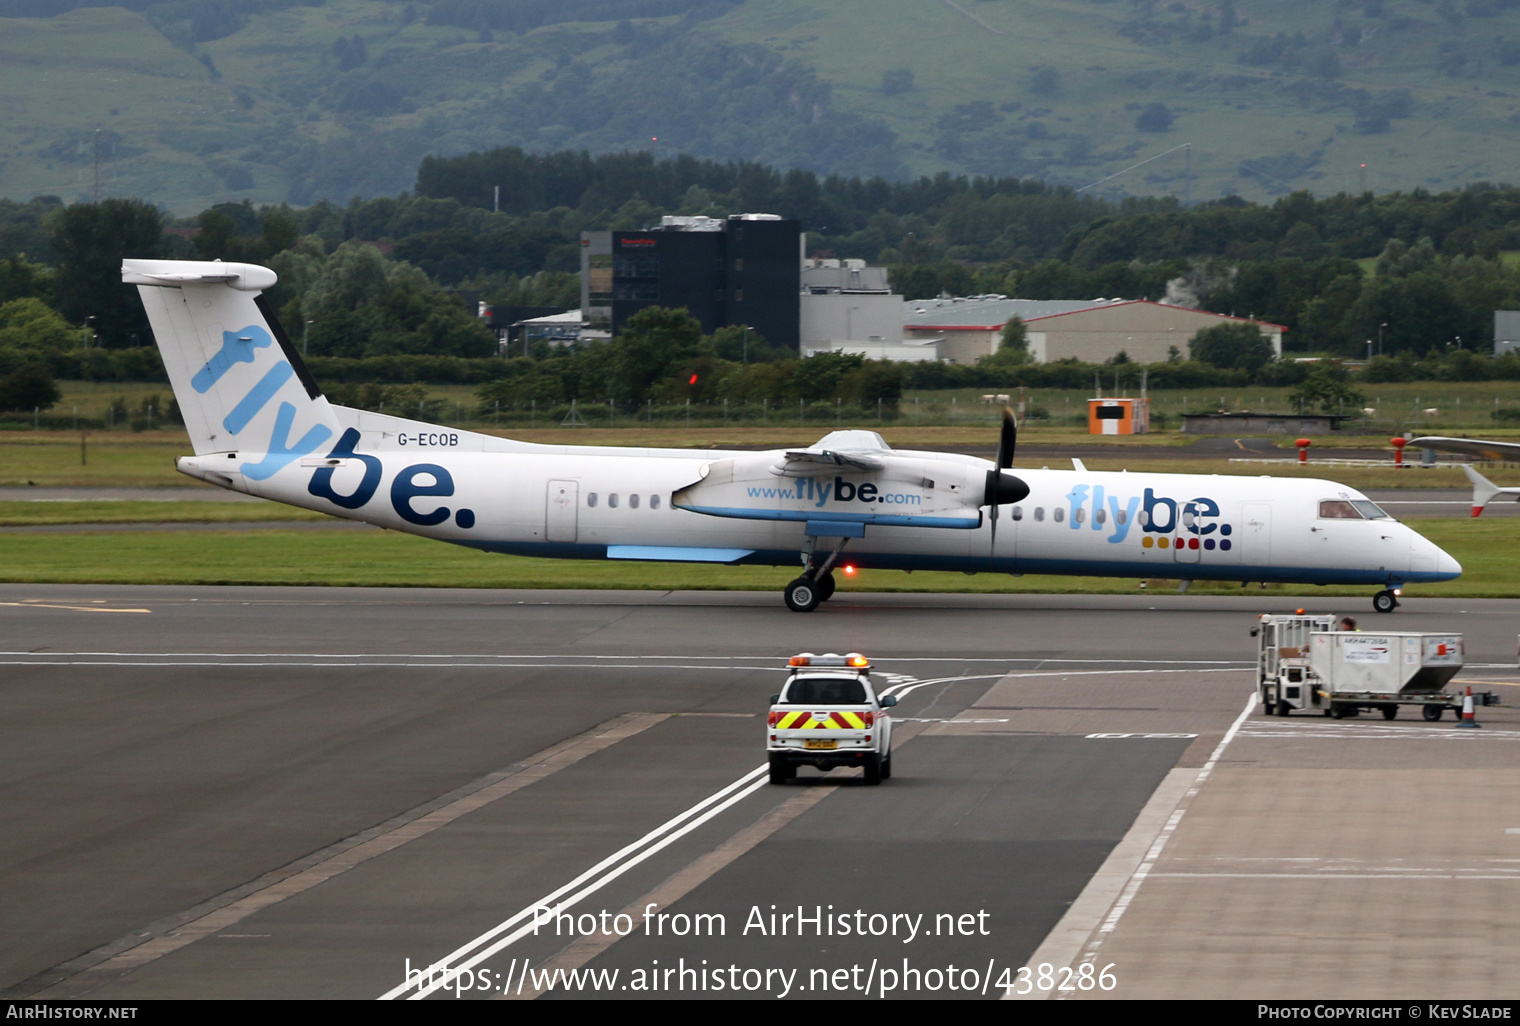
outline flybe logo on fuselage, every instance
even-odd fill
[[[1200,496],[1182,501],[1159,495],[1151,488],[1144,489],[1142,496],[1123,497],[1107,493],[1103,485],[1075,484],[1066,496],[1067,508],[1057,510],[1057,518],[1066,520],[1071,530],[1089,530],[1110,533],[1106,540],[1111,544],[1119,544],[1125,541],[1132,527],[1139,525],[1142,534],[1141,545],[1148,548],[1157,543],[1149,535],[1184,534],[1191,548],[1230,550],[1233,526],[1220,520],[1221,508],[1215,499]]]

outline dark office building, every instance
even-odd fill
[[[708,334],[725,325],[748,325],[772,344],[799,348],[801,240],[800,222],[761,214],[743,214],[722,220],[698,217],[665,217],[660,226],[646,231],[582,232],[582,309],[588,324],[606,323],[615,335],[632,315],[649,306],[685,307]]]

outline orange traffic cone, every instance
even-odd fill
[[[1468,686],[1464,697],[1461,720],[1455,725],[1460,728],[1479,729],[1480,725],[1475,720],[1474,703],[1470,686]]]

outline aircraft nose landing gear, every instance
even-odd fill
[[[1376,613],[1392,613],[1400,604],[1398,600],[1399,589],[1386,589],[1377,593],[1373,599],[1373,608]]]

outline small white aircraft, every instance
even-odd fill
[[[1010,472],[1017,437],[1012,415],[1006,411],[996,464],[965,455],[893,450],[874,431],[833,431],[809,449],[727,452],[533,444],[328,404],[261,294],[278,280],[268,268],[241,263],[126,260],[122,280],[138,285],[196,454],[176,461],[180,472],[231,490],[487,551],[549,557],[780,565],[801,561],[802,574],[785,587],[785,602],[794,611],[811,611],[834,592],[833,569],[848,548],[853,567],[1181,579],[1368,585],[1378,588],[1373,608],[1391,613],[1402,585],[1455,579],[1462,569],[1446,552],[1395,520],[1354,489],[1323,480],[1089,472],[1084,468]]]
[[[1473,456],[1490,461],[1520,461],[1520,443],[1440,436],[1423,436],[1409,440],[1410,446]],[[1520,502],[1520,488],[1497,486],[1475,470],[1472,466],[1464,464],[1462,469],[1473,485],[1472,516],[1478,517],[1489,502],[1501,496],[1511,496]]]

